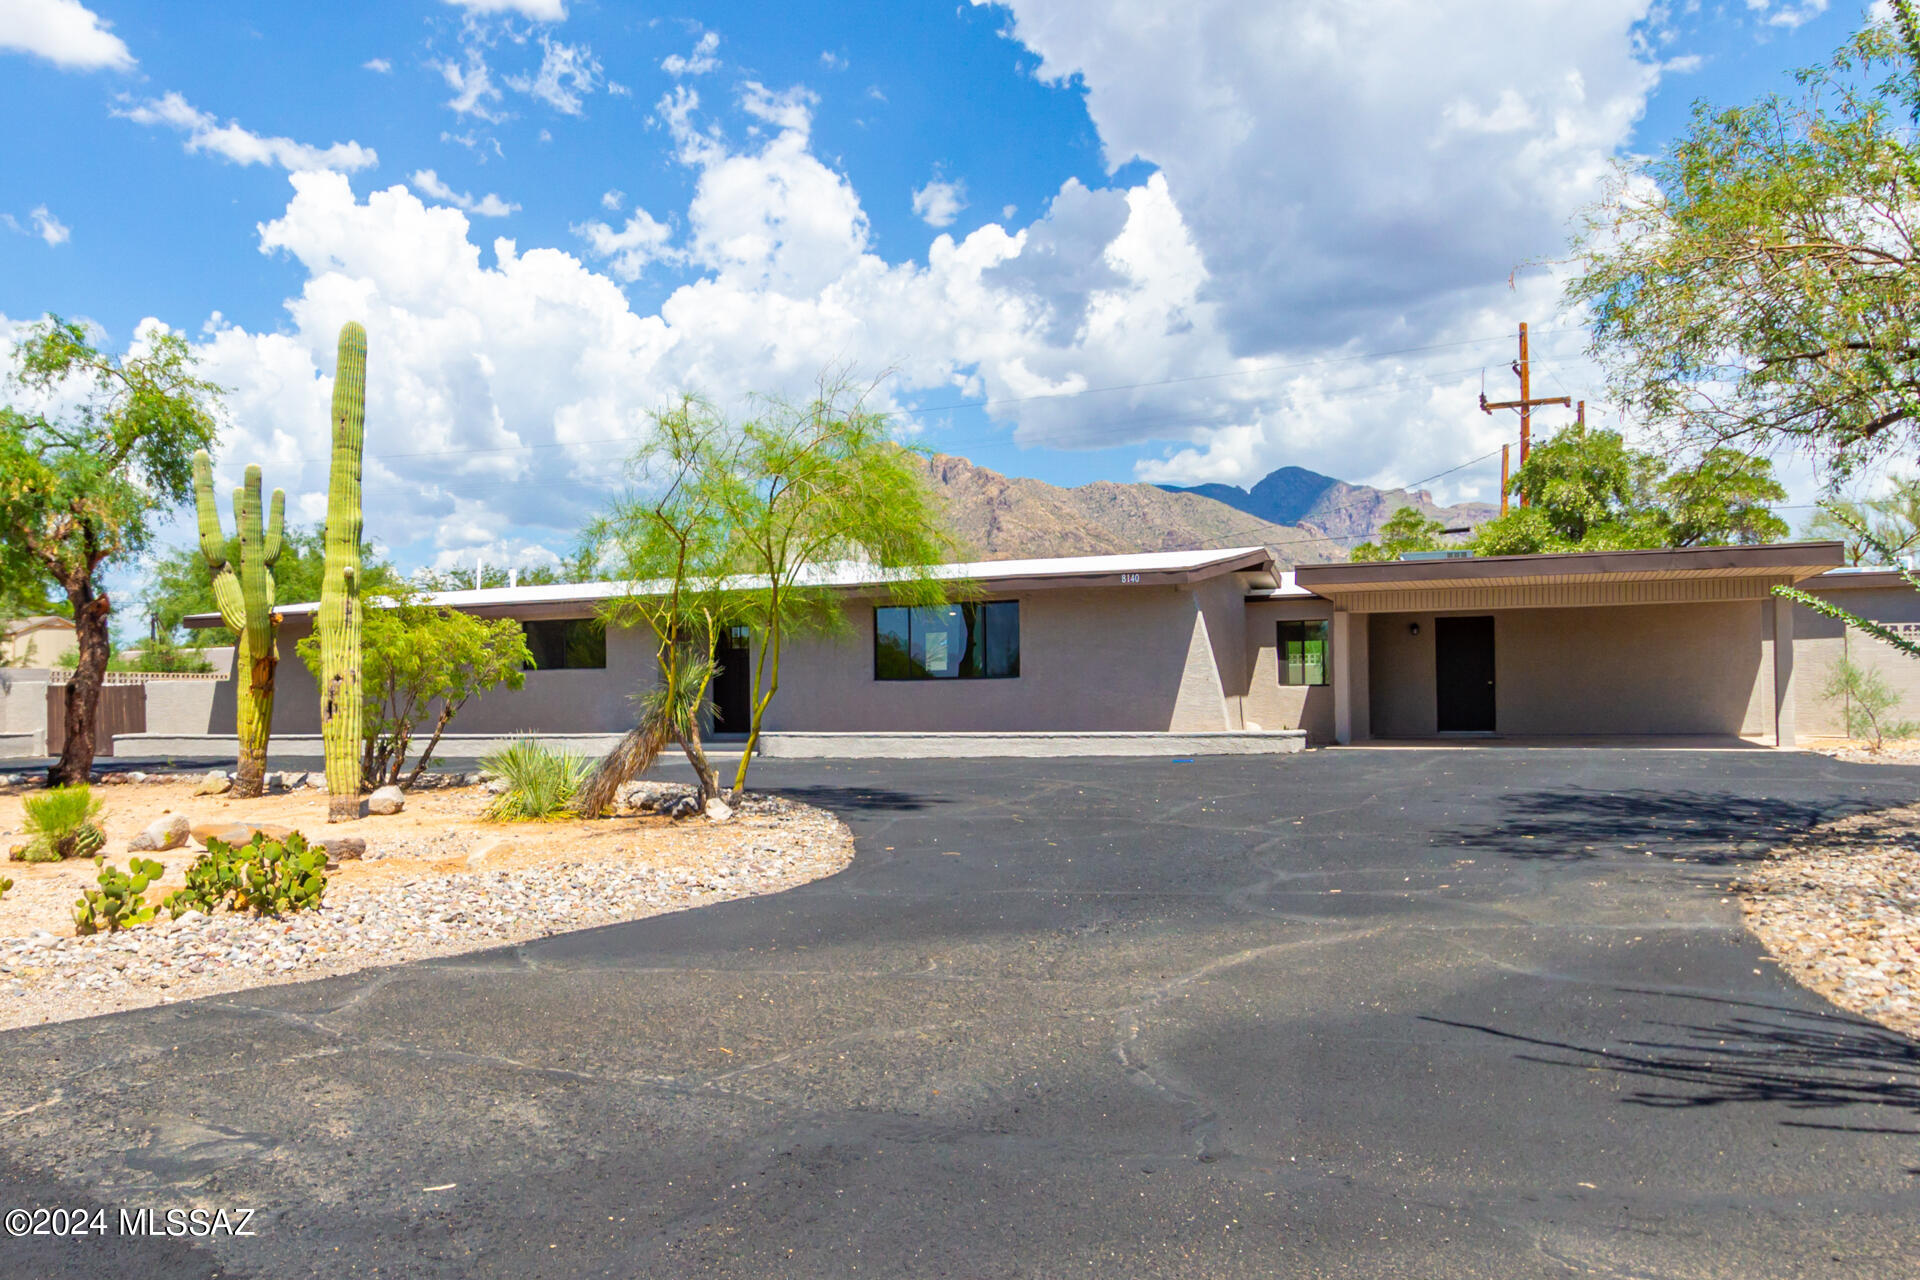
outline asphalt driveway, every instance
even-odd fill
[[[0,1240],[0,1275],[889,1277],[893,1276],[1911,1277],[1920,1273],[1920,1047],[1830,1009],[1782,978],[1744,935],[1722,887],[1757,850],[1839,811],[1912,799],[1920,770],[1858,767],[1798,754],[1592,750],[1320,752],[1286,760],[879,762],[761,765],[757,779],[842,811],[860,838],[852,869],[797,891],[478,955],[0,1036],[0,1206],[254,1209],[253,1237],[210,1240]]]

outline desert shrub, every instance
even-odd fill
[[[89,935],[102,931],[112,932],[151,920],[158,907],[145,903],[144,892],[151,882],[164,875],[164,867],[157,861],[132,857],[126,873],[106,863],[104,857],[96,857],[98,889],[85,889],[73,909],[77,934]]]
[[[52,789],[25,799],[25,826],[29,839],[27,845],[13,855],[16,860],[34,862],[97,855],[104,844],[104,836],[96,822],[105,808],[84,783]]]
[[[1891,716],[1901,698],[1888,687],[1880,673],[1843,658],[1834,664],[1821,694],[1828,700],[1841,702],[1850,738],[1866,742],[1871,750],[1880,751],[1885,741],[1909,738],[1920,732],[1920,723],[1895,719]]]
[[[504,780],[507,788],[488,805],[484,816],[495,821],[533,820],[554,817],[567,813],[575,794],[593,768],[593,761],[585,756],[554,750],[531,738],[518,741],[482,760],[482,769]]]
[[[187,870],[185,887],[169,895],[164,904],[176,920],[192,909],[210,913],[220,907],[272,916],[319,906],[326,890],[325,851],[309,848],[302,834],[292,831],[282,842],[257,832],[249,843],[236,847],[216,838],[209,840],[206,851]]]
[[[0,876],[0,899],[4,899],[5,894],[12,888],[14,883],[12,879],[6,877]]]

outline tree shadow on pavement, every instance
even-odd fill
[[[1809,1011],[1735,999],[1616,988],[1624,994],[1688,1001],[1706,1008],[1703,1021],[1649,1021],[1647,1037],[1594,1046],[1524,1035],[1484,1024],[1423,1015],[1422,1021],[1496,1037],[1521,1047],[1516,1060],[1584,1071],[1609,1071],[1645,1082],[1623,1100],[1631,1104],[1662,1109],[1710,1107],[1743,1103],[1775,1104],[1796,1112],[1835,1112],[1865,1107],[1872,1110],[1832,1121],[1782,1120],[1785,1126],[1920,1136],[1920,1044],[1866,1020],[1835,1012]]]
[[[1726,865],[1751,860],[1822,823],[1873,807],[1864,802],[1835,800],[1808,802],[1692,790],[1641,789],[1611,792],[1560,789],[1525,793],[1504,798],[1502,819],[1496,825],[1438,831],[1435,841],[1493,851],[1529,860],[1583,862],[1622,853],[1653,854],[1709,865]]]

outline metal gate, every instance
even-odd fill
[[[141,733],[146,731],[146,689],[144,684],[110,684],[102,687],[97,717],[96,740],[96,756],[106,757],[114,755],[114,735],[124,733]],[[63,752],[65,743],[65,698],[67,686],[63,683],[47,685],[47,750],[49,755],[58,756]]]

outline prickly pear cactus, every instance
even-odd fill
[[[270,515],[263,526],[260,467],[247,466],[243,486],[232,493],[237,537],[231,543],[224,537],[214,497],[209,456],[203,449],[194,456],[195,491],[201,549],[211,571],[215,595],[224,623],[239,636],[236,658],[236,729],[239,745],[233,795],[244,798],[262,795],[273,708],[279,615],[274,613],[275,585],[272,571],[283,546],[285,492],[273,490]]]
[[[318,623],[321,657],[322,726],[330,822],[358,818],[362,780],[361,589],[360,547],[363,530],[361,480],[365,401],[366,333],[360,324],[348,321],[340,330],[336,376],[332,401],[333,446],[325,538],[325,565]]]
[[[73,909],[77,934],[88,935],[103,931],[111,932],[151,921],[157,908],[146,903],[143,894],[149,885],[164,874],[164,867],[158,861],[131,858],[128,872],[122,872],[105,862],[104,857],[96,857],[98,889],[85,889]]]

